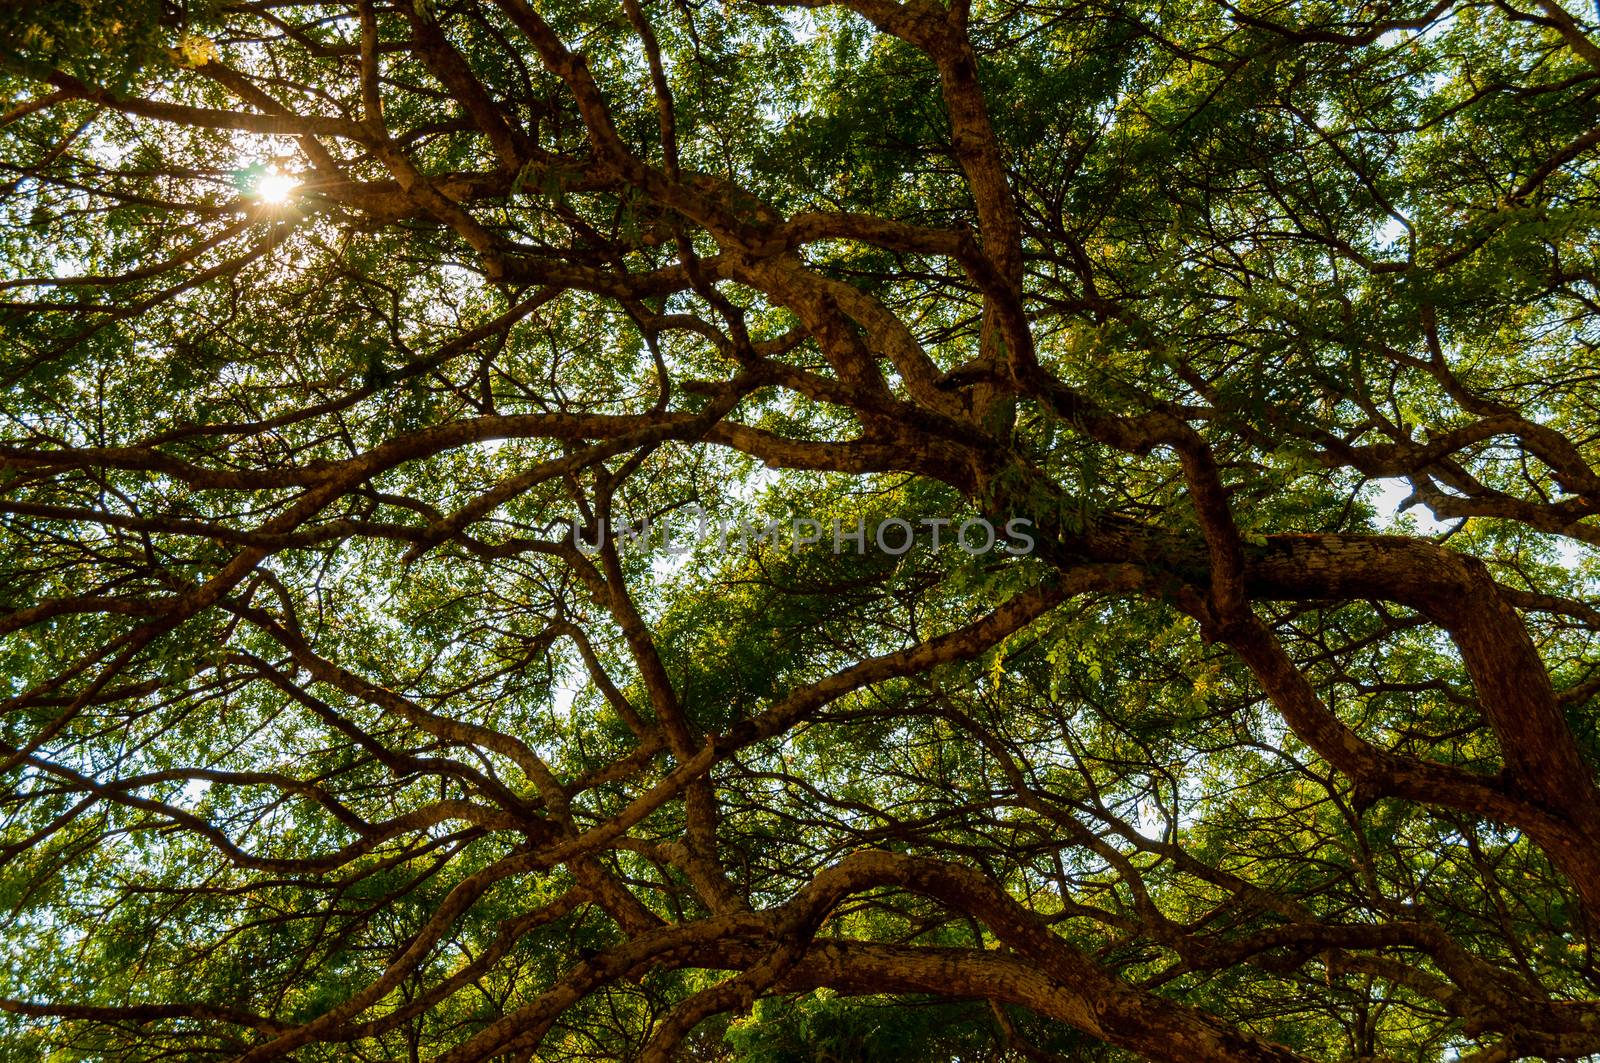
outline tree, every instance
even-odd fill
[[[186,5],[27,0],[4,13],[1,503],[3,1059],[120,1060],[1495,1060],[1600,1054],[1599,525],[1600,521],[1599,27],[1557,1],[767,0],[722,3],[552,0],[193,0]]]

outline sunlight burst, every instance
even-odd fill
[[[295,176],[274,172],[269,172],[261,177],[253,190],[260,200],[269,204],[281,204],[286,202],[300,183]]]

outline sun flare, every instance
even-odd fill
[[[262,176],[255,186],[254,192],[262,202],[270,204],[281,204],[286,202],[300,183],[298,179],[290,175],[275,172],[271,172]]]

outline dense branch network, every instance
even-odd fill
[[[5,679],[0,891],[16,956],[0,1004],[22,1050],[98,1059],[792,1059],[814,1008],[851,1058],[1506,1059],[1600,1053],[1600,798],[1596,770],[1600,421],[1593,169],[1600,52],[1586,18],[1553,2],[1332,6],[1312,21],[1289,5],[827,3],[539,5],[523,0],[329,4],[237,1],[133,22],[24,4],[5,48],[0,486]],[[700,547],[667,563],[616,534],[628,519],[680,520],[689,507],[756,518],[1026,520],[1036,552],[803,550],[775,539]],[[898,1001],[904,1052],[871,1040],[855,998]],[[1370,502],[1376,481],[1435,519],[1386,526]]]

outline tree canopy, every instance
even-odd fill
[[[0,12],[0,943],[0,1060],[580,1061],[1512,1060],[1600,1054],[1600,21],[1559,0],[25,0]]]

